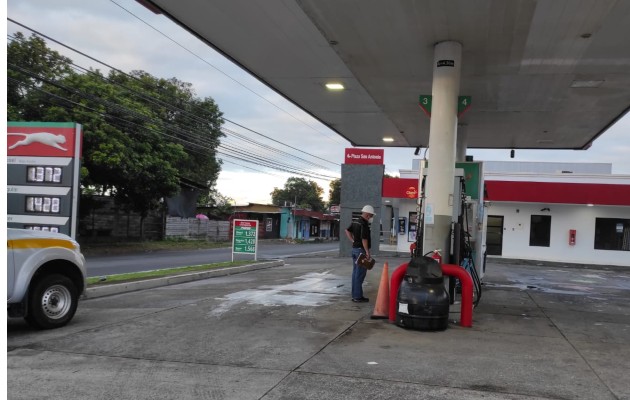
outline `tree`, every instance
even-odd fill
[[[34,35],[27,39],[18,31],[11,42],[7,46],[7,120],[22,121],[34,120],[42,106],[37,88],[41,88],[43,84],[41,79],[36,77],[42,77],[46,79],[60,79],[68,76],[73,73],[71,66],[71,60],[48,48],[44,40]]]
[[[341,201],[340,199],[341,193],[341,179],[335,179],[330,182],[329,187],[329,199],[328,206],[335,205],[340,205]]]
[[[180,175],[190,180],[211,186],[215,183],[220,171],[220,164],[216,158],[216,148],[224,135],[221,131],[221,127],[224,121],[217,105],[212,98],[198,99],[191,84],[180,81],[175,78],[167,79],[156,78],[143,71],[134,71],[129,74],[113,73],[109,76],[110,81],[129,89],[128,93],[142,93],[142,96],[134,95],[134,99],[140,106],[147,107],[151,113],[155,113],[160,123],[160,130],[174,142],[183,144],[188,157],[180,158],[177,167]]]
[[[225,218],[229,217],[233,212],[234,200],[231,198],[223,195],[218,192],[215,188],[211,188],[209,192],[200,194],[198,201],[198,205],[210,208],[210,212],[215,216]]]
[[[299,207],[310,209],[316,211],[324,211],[324,203],[322,198],[323,190],[316,182],[302,178],[289,177],[286,182],[283,189],[274,188],[271,193],[273,205],[283,206],[285,203],[294,204]]]
[[[42,121],[77,122],[82,124],[84,134],[81,184],[102,193],[111,193],[119,205],[130,211],[137,211],[143,219],[149,212],[161,206],[161,199],[176,194],[179,189],[179,176],[213,187],[220,171],[220,164],[216,158],[216,148],[220,145],[222,118],[218,106],[211,98],[200,99],[196,97],[192,85],[175,79],[160,79],[140,70],[127,74],[113,69],[106,77],[98,69],[79,74],[70,68],[72,61],[47,48],[44,41],[34,36],[27,40],[20,34],[16,34],[15,39],[8,44],[8,75],[11,86],[8,95],[9,119]]]

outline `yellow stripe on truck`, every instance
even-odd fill
[[[69,249],[73,250],[75,247],[71,241],[60,239],[51,239],[39,238],[37,239],[21,239],[7,240],[7,246],[16,249],[34,249],[54,247],[60,247]]]

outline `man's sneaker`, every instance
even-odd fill
[[[353,298],[352,301],[355,302],[369,302],[369,299],[365,297],[362,297],[357,299]]]

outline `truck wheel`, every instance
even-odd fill
[[[27,314],[25,318],[28,323],[36,328],[47,329],[57,328],[63,326],[69,322],[75,314],[78,303],[78,296],[77,289],[71,280],[63,275],[55,274],[40,277],[29,291],[28,306]]]

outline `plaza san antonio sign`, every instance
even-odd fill
[[[352,148],[345,148],[345,155],[344,159],[346,164],[353,164],[376,165],[380,165],[384,164],[384,149],[374,149]]]

